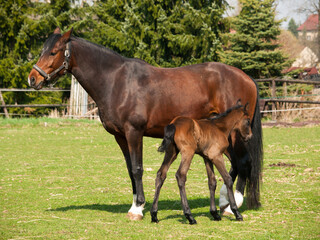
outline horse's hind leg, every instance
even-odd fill
[[[186,176],[189,169],[194,152],[189,151],[191,152],[181,152],[181,163],[179,168],[177,172],[176,173],[176,177],[178,184],[179,187],[181,200],[184,213],[184,214],[188,220],[191,225],[197,223],[195,219],[193,217],[190,210],[187,199],[186,194],[185,188]]]
[[[217,184],[214,172],[213,165],[211,161],[204,157],[204,160],[208,177],[208,183],[210,194],[210,212],[216,222],[221,220],[220,214],[219,216],[215,203],[215,198],[216,182]]]
[[[157,176],[155,182],[155,194],[153,204],[150,211],[151,217],[151,221],[154,222],[159,222],[157,217],[159,196],[161,188],[166,178],[167,174],[167,172],[170,166],[176,158],[178,153],[176,147],[172,143],[167,149],[165,153],[165,156],[162,164],[160,168],[157,173]]]
[[[222,155],[214,159],[214,162],[216,167],[220,173],[222,177],[227,188],[228,195],[231,209],[235,216],[237,220],[242,221],[243,219],[237,207],[234,196],[233,189],[233,183],[232,178],[228,172],[225,166],[224,160]]]

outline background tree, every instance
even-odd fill
[[[275,0],[240,0],[242,7],[240,14],[232,20],[232,28],[236,30],[236,33],[229,35],[230,41],[226,51],[222,53],[223,61],[228,64],[232,65],[241,69],[251,76],[255,78],[276,76],[280,76],[283,69],[287,64],[285,55],[280,51],[276,49],[280,46],[274,42],[280,33],[280,21],[275,20],[275,8],[274,4]]]
[[[129,1],[119,0],[117,1],[109,0],[95,2],[90,12],[85,15],[78,21],[74,25],[76,31],[81,36],[92,41],[108,47],[127,57],[134,57],[142,59],[151,64],[166,67],[172,67],[201,62],[218,60],[218,56],[217,52],[221,49],[221,45],[220,33],[225,31],[226,24],[222,16],[226,8],[227,4],[224,0],[207,0],[177,1],[167,0],[159,1],[147,0],[143,1],[135,0]]]
[[[298,37],[298,32],[297,30],[298,26],[294,20],[295,19],[291,18],[288,24],[288,30],[296,37]]]
[[[0,87],[11,88],[27,88],[27,76],[38,57],[44,41],[58,25],[64,32],[74,26],[74,34],[81,37],[114,50],[127,57],[135,57],[140,58],[151,64],[166,67],[173,67],[207,61],[214,61],[219,60],[218,52],[222,45],[220,37],[221,33],[225,31],[226,22],[222,17],[227,5],[225,0],[201,0],[181,1],[163,0],[159,1],[147,0],[143,1],[139,0],[96,0],[91,7],[83,1],[81,7],[76,4],[80,1],[62,0],[41,1],[21,0],[0,0],[0,22],[1,34],[0,44],[1,48],[0,53],[1,57],[0,64]],[[58,103],[66,101],[66,95],[59,93],[18,93],[8,92],[4,94],[5,103]],[[69,77],[59,81],[57,86],[65,87],[70,85]],[[40,114],[47,113],[48,109],[43,110],[37,109],[36,112]],[[25,110],[16,108],[9,110],[21,113]]]
[[[27,1],[23,0],[7,0],[9,1],[0,0],[0,10],[1,14],[0,21],[1,34],[0,43],[1,49],[0,53],[1,57],[0,62],[0,88],[28,88],[27,78],[29,73],[39,56],[43,43],[57,26],[62,26],[69,25],[71,21],[68,13],[71,9],[71,2],[67,0],[61,0],[51,1],[51,3]],[[67,95],[56,92],[41,93],[37,92],[6,92],[2,94],[7,104],[24,103],[61,103],[66,100]],[[47,114],[50,109],[28,109],[28,111],[33,111],[33,114]],[[25,109],[17,108],[9,108],[10,113],[26,113]],[[58,85],[60,87],[70,86],[70,80],[68,81],[60,81]]]

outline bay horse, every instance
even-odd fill
[[[158,68],[138,59],[127,58],[109,49],[72,35],[72,29],[62,35],[58,27],[45,42],[39,60],[33,67],[28,77],[29,85],[38,90],[45,86],[56,82],[58,78],[67,72],[72,74],[97,104],[100,119],[104,128],[114,136],[123,153],[132,185],[133,197],[133,203],[128,213],[129,219],[138,220],[142,219],[145,200],[142,178],[143,172],[143,163],[142,159],[143,147],[143,135],[162,139],[164,132],[164,127],[177,116],[184,116],[196,119],[202,119],[223,112],[229,108],[239,99],[249,103],[248,113],[250,118],[253,135],[252,140],[245,144],[236,133],[231,134],[227,155],[231,158],[232,166],[230,172],[233,182],[238,175],[237,189],[243,194],[247,182],[247,203],[250,208],[260,206],[260,195],[259,186],[262,162],[262,139],[257,87],[254,81],[239,69],[220,63],[211,62],[175,68]]]
[[[250,119],[246,109],[248,105],[242,106],[239,101],[235,106],[229,109],[225,112],[211,119],[205,119],[197,120],[186,117],[176,117],[170,124],[165,127],[163,140],[161,145],[157,151],[166,153],[162,164],[157,173],[155,188],[155,194],[153,204],[150,211],[152,222],[158,222],[157,214],[158,210],[158,202],[161,188],[167,176],[167,172],[180,151],[181,154],[181,162],[179,168],[176,173],[176,178],[178,183],[183,211],[190,224],[197,224],[196,220],[192,216],[186,195],[185,186],[188,171],[194,154],[198,154],[204,158],[208,177],[208,183],[210,194],[210,213],[216,221],[222,220],[215,205],[215,200],[216,180],[212,164],[214,164],[221,175],[227,188],[228,195],[231,209],[237,220],[242,221],[243,219],[237,207],[233,192],[233,181],[225,166],[223,155],[226,151],[229,145],[228,139],[230,135],[234,130],[238,132],[244,141],[247,142],[252,137],[252,133],[250,125]]]

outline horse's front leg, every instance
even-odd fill
[[[227,189],[227,192],[230,203],[231,210],[234,214],[237,220],[242,221],[243,219],[243,218],[240,213],[236,204],[235,198],[233,192],[233,183],[232,178],[228,172],[225,166],[224,160],[222,155],[218,156],[214,159],[214,160],[216,168],[217,168],[221,175],[224,181],[225,185]]]
[[[239,152],[239,146],[235,147],[233,143],[234,142],[236,137],[235,133],[233,133],[229,138],[229,146],[225,154],[231,163],[231,168],[229,172],[229,173],[232,178],[232,180],[234,183],[238,175],[238,178],[236,188],[234,195],[237,207],[239,208],[242,206],[244,193],[244,189],[246,184],[246,176],[244,176],[242,171],[239,175],[238,168],[238,167],[241,162],[238,158],[236,151]],[[233,213],[230,207],[228,194],[226,185],[224,183],[220,190],[220,195],[219,202],[220,210],[223,215],[228,215],[233,214]],[[243,150],[245,149],[241,148],[243,152]]]
[[[208,177],[208,183],[210,194],[210,212],[216,222],[221,220],[220,214],[219,216],[215,203],[215,198],[216,182],[217,184],[212,163],[208,158],[204,157],[203,159],[204,159],[205,164]]]
[[[128,171],[129,175],[132,185],[133,198],[133,202],[131,207],[128,213],[128,217],[131,218],[132,214],[132,212],[135,212],[136,206],[136,197],[137,199],[136,192],[136,186],[132,171],[132,166],[129,149],[128,144],[128,143],[125,137],[121,135],[115,135],[115,138],[117,142],[120,147],[125,158]]]
[[[143,211],[145,203],[145,198],[143,188],[142,176],[143,176],[142,148],[143,144],[142,142],[143,136],[143,132],[139,131],[132,127],[129,127],[125,134],[128,145],[128,147],[131,163],[131,168],[133,183],[132,182],[133,190],[133,203],[128,213],[128,217],[132,220],[141,220],[143,217]]]
[[[220,211],[222,215],[232,215],[233,213],[232,211],[229,203],[229,199],[226,185],[224,184],[223,184],[220,190],[220,194],[219,203]],[[234,195],[237,207],[239,208],[242,206],[243,202],[243,193],[242,193],[236,188]],[[229,172],[233,182],[234,182],[238,174],[234,167],[232,166]],[[237,183],[237,188],[239,183],[241,187],[242,186],[245,187],[246,182],[243,182],[241,177],[239,175]]]

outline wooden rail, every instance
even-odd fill
[[[66,107],[69,105],[67,104],[6,104],[4,105],[0,105],[0,107],[7,108],[18,108],[23,107],[21,108],[28,107]]]
[[[0,92],[48,92],[46,91],[51,92],[65,92],[70,91],[70,89],[66,89],[52,88],[46,88],[38,90],[32,89],[27,89],[11,88],[2,88],[1,87]]]
[[[259,82],[279,82],[294,83],[307,84],[320,85],[320,78],[316,78],[319,80],[294,80],[278,79],[257,79],[254,81]]]
[[[300,84],[311,84],[316,86],[320,86],[320,77],[315,80],[289,80],[283,79],[271,78],[269,79],[256,79],[255,82],[269,82],[271,91],[271,98],[267,99],[260,99],[260,107],[261,107],[260,111],[263,111],[265,107],[268,103],[272,103],[272,119],[275,120],[276,116],[276,103],[291,103],[312,104],[320,104],[320,101],[291,100],[285,99],[276,99],[276,82],[283,82],[285,87],[287,83]],[[2,96],[2,92],[36,92],[34,91],[46,92],[50,91],[51,92],[65,92],[70,91],[70,89],[48,88],[43,89],[39,90],[31,89],[7,88],[2,88],[0,91],[0,108],[3,108],[6,117],[10,117],[9,116],[7,108],[30,107],[67,107],[67,104],[11,104],[7,105],[4,101]]]
[[[44,92],[66,92],[71,90],[69,89],[49,88],[45,88],[40,90],[30,89],[10,88],[0,88],[0,108],[2,108],[4,109],[4,113],[6,118],[9,118],[9,114],[7,108],[15,108],[34,107],[49,107],[47,108],[54,107],[66,107],[69,105],[65,104],[5,104],[2,94],[2,92],[39,92],[37,91]]]
[[[318,101],[311,101],[297,100],[277,99],[276,96],[276,82],[283,82],[286,89],[286,83],[303,84],[311,84],[316,86],[320,86],[320,78],[316,78],[316,80],[296,80],[276,79],[257,79],[254,81],[259,82],[267,82],[271,83],[271,98],[269,99],[261,99],[260,102],[260,111],[263,111],[265,107],[268,103],[272,103],[272,120],[276,120],[276,102],[281,103],[279,102],[286,103],[297,103],[316,104],[320,104],[320,102]]]

